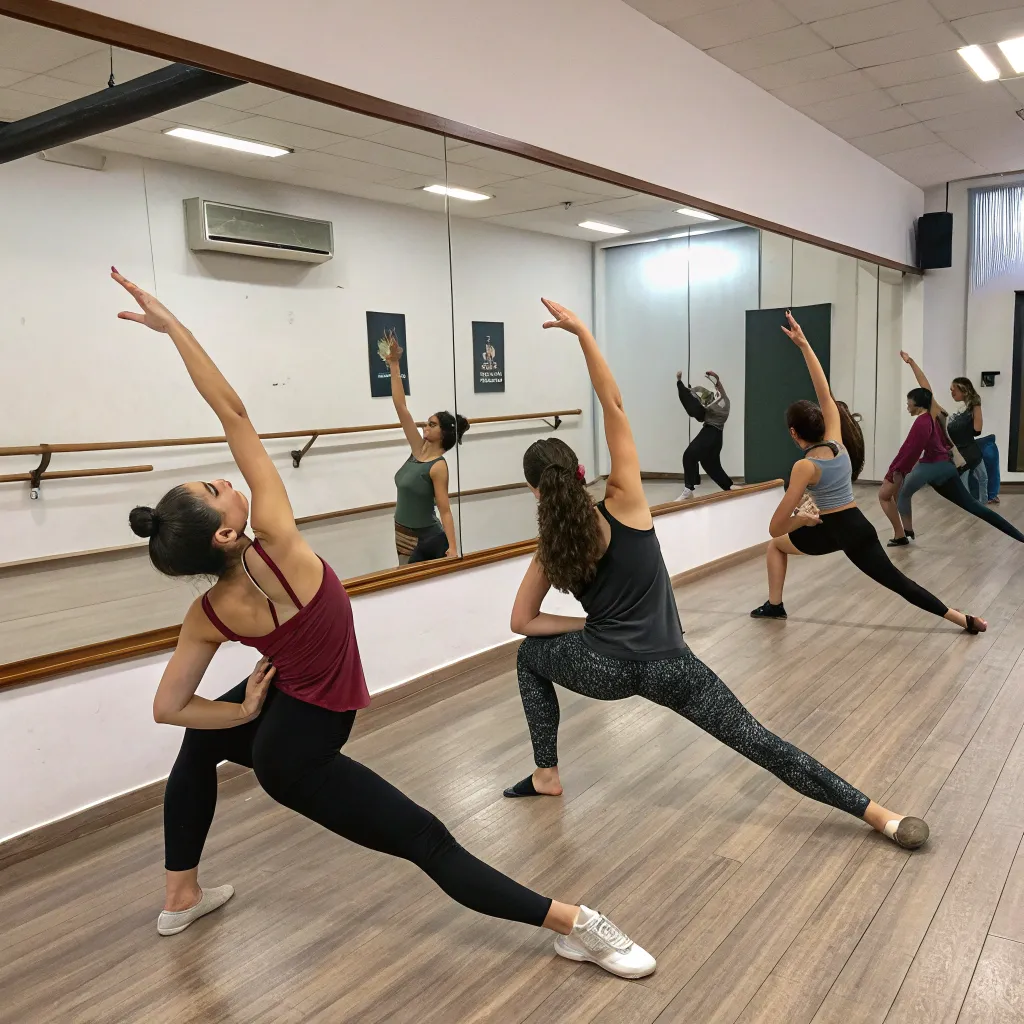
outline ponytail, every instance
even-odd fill
[[[860,414],[852,413],[846,403],[836,400],[841,422],[841,435],[843,444],[850,456],[852,472],[852,480],[856,481],[863,469],[865,458],[865,444],[860,422]]]
[[[585,475],[573,450],[560,439],[551,438],[537,441],[529,447],[524,455],[524,474],[528,483],[539,492],[538,513],[538,557],[548,580],[554,589],[577,596],[595,576],[597,563],[600,557],[600,534],[591,496],[586,486]]]

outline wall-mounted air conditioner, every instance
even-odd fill
[[[280,260],[321,263],[333,258],[333,230],[331,222],[311,219],[246,208],[194,198],[184,200],[188,245],[194,251],[218,251]]]

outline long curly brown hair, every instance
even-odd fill
[[[557,590],[578,596],[594,577],[600,556],[600,534],[592,498],[587,489],[577,456],[567,444],[555,437],[536,441],[525,452],[523,462],[524,474],[528,483],[539,491],[538,514],[539,539],[538,556],[549,582]]]

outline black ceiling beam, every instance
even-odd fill
[[[242,83],[235,79],[182,64],[172,65],[29,117],[0,125],[0,164],[94,136],[214,95],[236,87]]]

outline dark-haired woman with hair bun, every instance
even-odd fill
[[[169,491],[154,509],[135,508],[129,518],[135,533],[148,537],[152,562],[165,575],[213,575],[217,582],[189,609],[154,699],[154,717],[160,722],[185,727],[183,742],[164,791],[166,902],[157,924],[159,935],[176,935],[232,897],[231,885],[204,890],[198,883],[198,866],[217,803],[217,764],[227,761],[253,768],[258,782],[273,799],[356,844],[412,862],[451,898],[483,915],[558,932],[554,951],[573,961],[588,960],[621,977],[638,978],[654,972],[655,960],[602,915],[585,907],[557,902],[530,890],[465,851],[438,819],[369,769],[341,753],[359,710],[369,704],[348,595],[334,571],[311,550],[297,527],[284,484],[235,391],[194,337],[160,302],[113,270],[112,277],[134,298],[140,310],[118,314],[170,338],[201,395],[220,419],[231,452],[252,493],[252,505],[225,480],[186,483]],[[250,677],[214,701],[195,694],[219,646],[229,640],[258,649],[263,657]],[[340,902],[347,886],[359,886],[359,877],[340,880]],[[393,927],[409,930],[399,916]]]
[[[768,600],[750,613],[753,618],[782,619],[788,617],[782,598],[789,556],[795,555],[822,555],[841,551],[862,572],[922,610],[943,617],[975,635],[987,629],[986,621],[951,608],[899,571],[889,559],[872,524],[859,509],[854,498],[853,484],[864,464],[864,445],[861,430],[846,405],[835,401],[821,364],[791,312],[787,310],[783,331],[802,353],[819,402],[799,401],[790,405],[785,415],[791,438],[804,455],[792,467],[789,485],[768,527],[772,538],[766,555],[769,590]],[[808,513],[804,504],[809,494],[815,508]]]
[[[638,695],[676,712],[774,775],[801,794],[855,815],[906,849],[924,844],[929,829],[922,819],[901,816],[881,807],[807,754],[767,730],[743,706],[719,677],[695,656],[685,642],[672,587],[642,485],[639,459],[618,386],[590,331],[572,312],[546,298],[543,302],[553,318],[543,326],[567,331],[578,339],[601,407],[611,462],[605,499],[595,507],[585,486],[585,473],[571,447],[556,438],[534,442],[524,455],[524,476],[538,500],[539,547],[516,596],[510,627],[526,637],[517,655],[518,682],[534,751],[536,771],[505,791],[507,797],[559,796],[562,792],[558,768],[557,739],[559,708],[555,685],[601,700],[618,700]],[[540,608],[551,587],[577,597],[587,614],[585,619],[544,613]]]
[[[444,558],[458,558],[458,552],[454,522],[449,499],[449,472],[444,453],[460,444],[470,424],[463,416],[444,411],[436,413],[428,419],[421,433],[408,407],[400,371],[400,359],[403,351],[396,338],[391,338],[387,359],[390,370],[392,399],[410,449],[410,455],[395,475],[397,498],[394,520],[396,549],[400,565]]]

